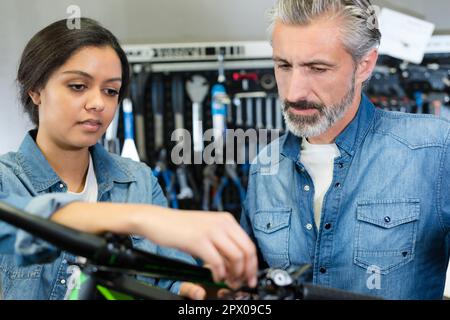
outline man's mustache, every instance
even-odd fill
[[[317,103],[304,100],[303,101],[291,102],[286,100],[284,103],[284,111],[286,111],[290,108],[293,108],[299,110],[316,109],[320,111],[324,109],[326,107],[322,104]]]

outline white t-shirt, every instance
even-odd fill
[[[301,154],[301,158],[300,160],[311,177],[314,185],[314,215],[316,226],[319,229],[320,224],[323,200],[325,195],[329,188],[333,178],[334,159],[340,156],[340,152],[336,144],[310,144],[305,137],[303,140],[302,138]]]
[[[93,203],[97,202],[98,192],[98,186],[91,155],[89,157],[89,166],[84,188],[82,192],[76,193],[68,191],[68,193],[73,194],[79,196],[82,201]],[[65,300],[69,299],[71,293],[74,289],[79,287],[79,282],[81,274],[80,268],[76,265],[69,265],[67,269],[67,273],[71,275],[67,278],[67,289],[66,294],[64,298]],[[82,262],[86,259],[81,257],[76,257],[77,262]]]
[[[80,197],[80,200],[87,202],[93,203],[97,202],[98,192],[98,186],[91,155],[89,157],[89,165],[84,188],[82,192],[78,193],[72,192],[69,191],[68,193],[76,195]]]

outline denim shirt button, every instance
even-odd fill
[[[344,164],[343,163],[339,163],[338,166],[341,170],[344,166]]]
[[[304,187],[304,191],[308,192],[309,190],[310,192],[310,186],[309,185],[305,185]]]
[[[63,279],[59,282],[63,285],[67,282],[65,281],[67,280]]]
[[[312,224],[306,224],[306,226],[305,226],[307,230],[312,230],[313,227]]]
[[[388,216],[387,215],[384,219],[384,220],[386,223],[390,223],[391,222],[391,218]]]
[[[323,267],[322,266],[319,270],[321,274],[322,272],[322,274],[326,273],[327,270]]]
[[[304,168],[299,166],[299,165],[296,166],[297,172],[302,173],[306,172],[305,171],[305,169]]]
[[[64,187],[64,186],[61,182],[59,185],[60,190],[61,189],[65,188]]]

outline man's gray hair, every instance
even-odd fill
[[[352,56],[354,61],[358,62],[374,48],[378,48],[381,38],[381,34],[378,27],[378,22],[376,14],[376,7],[372,6],[370,0],[277,0],[277,2],[269,13],[270,24],[269,29],[270,37],[272,37],[273,30],[275,22],[279,21],[284,24],[293,25],[307,25],[316,19],[327,15],[331,17],[342,18],[344,22],[341,34],[343,43],[347,50]]]

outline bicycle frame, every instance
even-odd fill
[[[85,257],[87,262],[77,264],[81,267],[80,286],[71,293],[69,299],[95,299],[100,297],[106,299],[174,299],[179,300],[183,298],[167,291],[144,283],[132,277],[137,275],[163,279],[192,282],[201,284],[216,288],[228,288],[224,283],[214,283],[211,273],[209,269],[145,252],[131,247],[128,236],[119,236],[108,233],[102,236],[85,233],[63,226],[47,219],[32,215],[24,211],[4,203],[0,202],[0,219],[52,244],[75,255]],[[317,286],[307,283],[312,280],[310,265],[303,265],[296,267],[292,267],[287,270],[269,268],[259,272],[257,288],[248,288],[244,287],[234,291],[229,290],[228,299],[234,299],[236,292],[248,293],[251,299],[276,299],[280,300],[309,299],[334,299],[355,300],[360,299],[369,300],[378,298],[356,294],[335,289]]]

